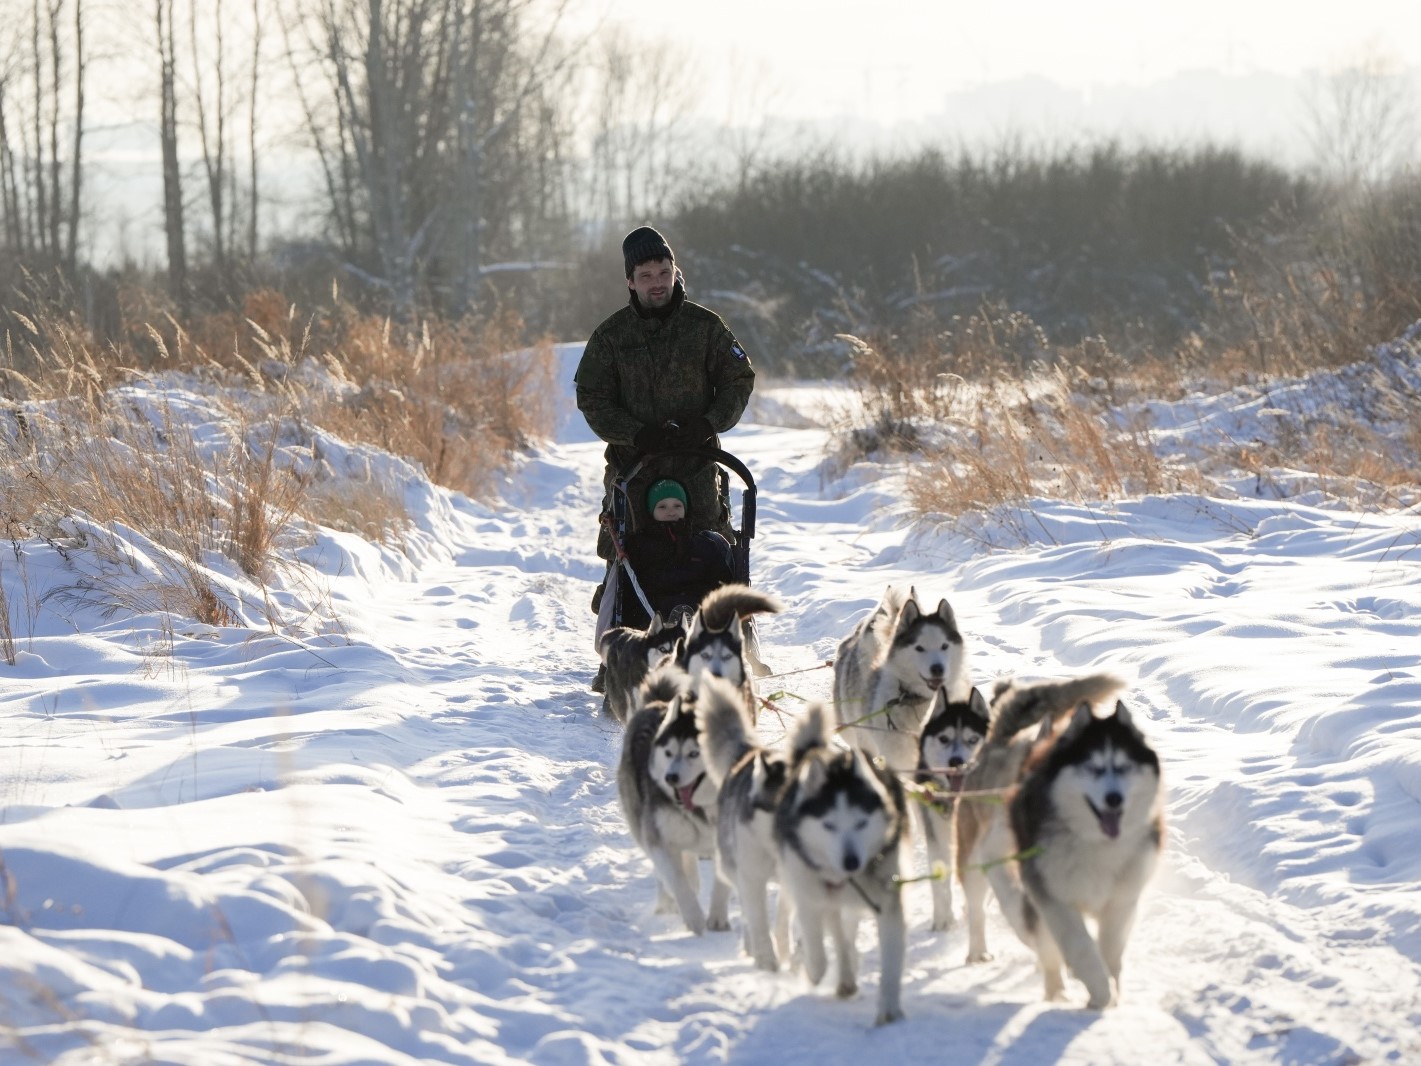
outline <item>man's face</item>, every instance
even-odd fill
[[[636,292],[640,305],[648,309],[662,307],[669,303],[672,297],[675,277],[674,263],[668,259],[659,259],[645,262],[635,267],[632,275],[628,282],[629,288]]]

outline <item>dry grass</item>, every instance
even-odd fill
[[[105,609],[188,618],[212,625],[237,624],[254,605],[237,602],[234,582],[222,577],[228,563],[257,584],[269,626],[282,626],[266,590],[277,568],[315,524],[359,533],[361,536],[397,546],[409,525],[400,485],[382,484],[372,472],[352,480],[323,462],[316,441],[321,432],[339,437],[345,447],[373,446],[420,464],[435,483],[485,497],[514,452],[542,433],[551,420],[551,349],[504,354],[516,346],[517,322],[499,319],[401,326],[357,313],[334,299],[331,306],[303,317],[273,291],[249,296],[242,313],[206,316],[186,325],[161,312],[155,321],[127,327],[128,342],[98,348],[71,315],[32,316],[10,309],[11,330],[0,359],[0,509],[11,537],[42,537],[97,564],[67,594]],[[170,404],[190,402],[169,380],[190,381],[196,394],[222,397],[221,406],[178,412]],[[187,379],[165,379],[160,389],[139,393],[123,386],[155,371],[180,371]],[[0,600],[0,654],[12,654],[9,605]]]
[[[1421,437],[1414,414],[1421,392],[1407,374],[1365,363],[1373,346],[1391,341],[1421,317],[1421,179],[1404,175],[1382,186],[1341,192],[1306,226],[1280,212],[1234,238],[1233,269],[1213,276],[1208,314],[1198,331],[1166,351],[1117,352],[1098,337],[1067,347],[1054,346],[1026,317],[989,304],[976,315],[939,325],[923,315],[903,334],[860,341],[853,337],[855,403],[839,424],[840,467],[870,455],[909,455],[911,500],[920,513],[954,516],[1017,505],[1040,495],[1087,501],[1160,491],[1227,491],[1222,483],[1253,478],[1284,493],[1313,488],[1364,507],[1407,507],[1420,495]],[[1243,388],[1269,397],[1287,378],[1311,377],[1310,395],[1336,384],[1338,393],[1303,401],[1284,399],[1256,441],[1219,443],[1208,455],[1172,460],[1160,457],[1150,425],[1121,416],[1144,400],[1173,401]]]
[[[1284,367],[1295,373],[1338,363],[1331,345],[1299,349],[1262,367],[1248,350],[1232,345],[1213,351],[1195,337],[1181,351],[1131,364],[1098,339],[1056,351],[1016,316],[1004,331],[1000,312],[984,311],[981,317],[902,347],[905,338],[891,338],[880,348],[853,337],[855,404],[840,416],[838,464],[842,467],[867,456],[907,458],[909,502],[918,514],[955,518],[973,512],[995,512],[1008,525],[1029,500],[1045,497],[1087,503],[1165,492],[1219,493],[1225,481],[1274,480],[1285,470],[1290,493],[1313,487],[1365,507],[1407,507],[1421,490],[1416,473],[1421,434],[1404,415],[1420,399],[1404,385],[1362,367],[1365,388],[1351,391],[1335,375],[1318,385],[1337,388],[1320,412],[1280,408],[1265,441],[1221,442],[1204,459],[1169,457],[1157,445],[1138,401],[1214,394],[1243,383],[1265,391]],[[1344,319],[1333,336],[1334,344],[1350,326]],[[1022,370],[1025,353],[1038,357]],[[1040,532],[1020,529],[1023,538]]]
[[[1060,365],[1031,379],[981,386],[973,416],[956,424],[950,434],[920,456],[909,471],[908,486],[910,502],[919,514],[958,515],[1025,503],[1033,498],[1046,497],[1086,502],[1168,491],[1202,491],[1204,481],[1194,471],[1169,468],[1156,454],[1144,425],[1123,423],[1104,398],[1084,391],[1079,369]]]
[[[0,561],[0,657],[8,664],[12,666],[16,663],[16,646],[14,638],[14,630],[9,600],[4,583],[4,565]]]

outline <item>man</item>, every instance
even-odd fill
[[[647,528],[650,520],[645,511],[645,489],[651,482],[670,476],[686,489],[688,521],[693,531],[711,529],[731,539],[730,516],[720,497],[715,463],[693,455],[658,455],[674,448],[719,447],[718,434],[732,428],[740,419],[752,392],[755,374],[744,350],[717,314],[686,299],[684,280],[670,247],[658,230],[645,225],[628,234],[622,244],[629,297],[628,304],[601,323],[591,335],[575,375],[577,404],[591,429],[606,442],[603,511],[611,511],[614,480],[644,455],[651,456],[629,490],[633,529]],[[598,555],[609,562],[615,554],[605,527],[596,542]]]

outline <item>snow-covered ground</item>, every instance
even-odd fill
[[[1054,677],[1107,668],[1132,679],[1128,701],[1163,759],[1169,796],[1167,854],[1127,952],[1121,1006],[1090,1012],[1076,983],[1069,1003],[1043,1003],[1032,957],[992,910],[993,962],[965,965],[965,929],[930,933],[928,888],[906,888],[910,933],[902,1023],[873,1028],[878,961],[870,922],[861,929],[863,993],[847,1003],[794,973],[763,974],[740,952],[738,932],[691,936],[674,916],[654,915],[652,870],[625,830],[613,781],[621,734],[591,695],[595,521],[602,453],[568,401],[554,439],[524,460],[495,507],[439,491],[396,462],[416,525],[410,558],[326,531],[302,553],[341,622],[306,640],[251,628],[176,627],[72,595],[76,554],[32,540],[0,558],[19,660],[0,671],[0,1062],[237,1064],[974,1062],[1315,1064],[1421,1062],[1421,517],[1339,510],[1320,499],[1153,497],[1094,507],[1043,501],[1034,510],[1039,543],[1002,548],[905,524],[899,473],[886,467],[827,474],[825,430],[805,426],[809,392],[766,384],[726,445],[755,472],[760,492],[753,579],[790,606],[761,625],[766,656],[781,675],[761,684],[782,712],[763,718],[770,739],[808,700],[827,696],[833,649],[891,582],[911,581],[926,600],[948,597],[968,637],[973,680]],[[1154,414],[1177,448],[1190,425],[1215,433],[1227,402],[1236,434],[1249,398],[1217,398]],[[578,348],[560,349],[565,389]]]

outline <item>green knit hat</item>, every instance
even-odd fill
[[[664,478],[655,482],[649,487],[646,497],[647,510],[652,512],[660,501],[669,498],[679,499],[683,506],[688,506],[688,498],[684,487],[676,480],[669,478]]]

